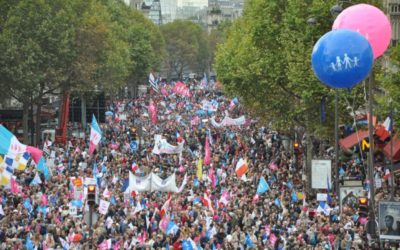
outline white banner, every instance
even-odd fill
[[[218,127],[231,126],[237,126],[244,125],[245,123],[245,116],[241,116],[238,118],[236,118],[234,119],[227,116],[219,123],[215,121],[215,117],[213,117],[209,120],[211,120],[211,124],[215,127],[220,128]]]
[[[132,191],[143,192],[150,191],[173,192],[180,192],[179,190],[183,189],[186,184],[184,181],[179,189],[176,185],[176,178],[175,173],[165,179],[161,179],[160,177],[153,173],[150,174],[144,177],[138,177],[134,175],[130,171],[129,176],[129,186],[124,193],[131,193]]]
[[[176,180],[175,173],[163,180],[155,174],[152,173],[151,184],[151,191],[155,191],[172,192],[178,192],[178,189],[176,185]]]
[[[332,188],[331,181],[331,161],[329,160],[312,160],[312,188],[317,189],[328,189],[328,180],[329,182],[330,188]]]
[[[132,174],[132,172],[130,172],[129,175],[129,187],[127,190],[129,193],[133,191],[143,192],[148,191],[150,191],[151,185],[151,175],[148,175],[144,177],[138,177]]]
[[[107,214],[110,203],[111,202],[107,201],[101,199],[100,201],[99,208],[99,213],[105,215]]]
[[[169,154],[181,154],[183,150],[184,143],[184,139],[181,143],[178,143],[178,146],[174,146],[170,144],[164,139],[160,136],[162,135],[155,135],[154,137],[155,141],[155,145],[152,151],[153,154],[164,154],[162,153]]]

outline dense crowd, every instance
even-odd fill
[[[37,171],[34,165],[14,174],[22,192],[12,192],[8,187],[1,187],[0,194],[2,209],[0,239],[2,249],[89,249],[91,245],[96,249],[329,249],[371,249],[365,227],[357,218],[357,208],[345,207],[341,213],[335,194],[331,193],[325,207],[316,200],[316,192],[307,192],[302,155],[295,158],[290,147],[284,143],[280,134],[252,120],[238,102],[224,96],[211,85],[192,81],[188,84],[191,96],[181,96],[172,92],[173,85],[163,83],[159,84],[160,93],[155,92],[130,100],[123,100],[110,103],[106,123],[101,123],[102,139],[93,156],[88,153],[89,139],[69,138],[67,145],[48,144],[48,165],[52,174],[48,181],[42,173],[39,181],[33,182]],[[100,199],[111,202],[106,214],[100,214],[96,205],[98,217],[94,224],[92,238],[87,221],[87,205],[76,200],[85,200],[84,196],[76,198],[73,178],[95,178]],[[152,172],[164,179],[175,172],[178,185],[187,182],[181,192],[129,192],[129,171],[140,177]],[[155,134],[160,134],[170,143],[176,145],[181,139],[185,142],[182,154],[152,154]],[[356,156],[341,163],[340,176],[365,177],[363,163]],[[227,115],[233,119],[245,114],[247,123],[239,126],[213,126],[209,120],[214,116],[216,121],[220,121]],[[202,174],[198,173],[200,159],[204,159],[205,141],[209,141],[212,156],[210,165],[201,164]],[[248,172],[239,178],[234,170],[240,158],[247,160]],[[387,198],[387,184],[385,180],[377,191],[377,200]],[[261,176],[267,181],[269,189],[262,193],[256,193]],[[202,110],[203,99],[218,105],[217,111]],[[153,122],[148,108],[151,102],[157,107],[157,118]],[[376,166],[376,176],[384,180],[385,168]],[[160,212],[169,196],[172,200],[165,214]],[[77,213],[70,212],[72,206],[77,207]],[[132,141],[138,142],[132,147]]]

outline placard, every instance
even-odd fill
[[[79,209],[75,206],[70,206],[69,209],[69,215],[73,216],[77,216],[77,209]]]
[[[328,189],[328,180],[329,182],[330,188],[332,188],[331,169],[331,160],[312,160],[312,188],[315,189]]]
[[[379,223],[380,239],[393,240],[400,241],[400,202],[382,201],[379,204]]]
[[[104,215],[107,214],[110,203],[111,202],[106,201],[101,199],[100,201],[99,208],[99,213]]]
[[[327,197],[328,197],[326,193],[317,193],[317,201],[327,201]]]
[[[364,191],[362,186],[344,186],[340,187],[340,206],[342,210],[344,206],[352,207],[355,210],[358,204],[358,198],[362,196],[364,196]]]

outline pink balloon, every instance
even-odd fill
[[[340,13],[337,17],[334,23],[332,28],[333,30],[340,29],[348,29],[356,31],[363,35],[370,43],[373,50],[374,58],[375,59],[382,55],[387,49],[390,43],[391,37],[391,25],[389,20],[385,14],[379,9],[374,6],[366,4],[358,4],[347,8]]]

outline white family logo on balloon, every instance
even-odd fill
[[[355,57],[352,59],[345,53],[342,60],[340,56],[337,56],[336,58],[336,62],[332,62],[331,65],[330,65],[333,70],[333,71],[337,72],[345,70],[350,70],[354,68],[359,67],[359,58],[357,57]]]

